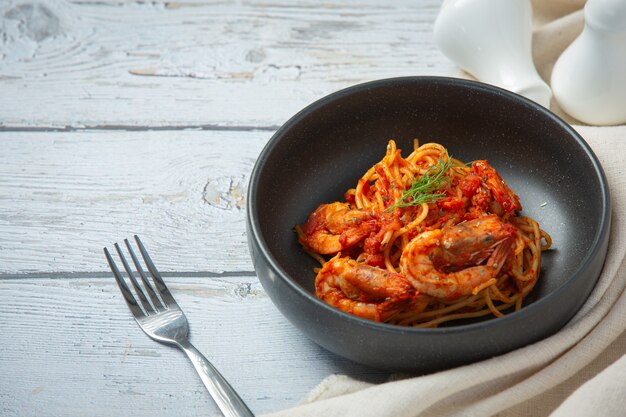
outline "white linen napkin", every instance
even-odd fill
[[[338,417],[412,417],[489,416],[508,417],[549,416],[553,417],[600,416],[606,417],[626,415],[626,134],[626,126],[594,127],[575,124],[576,128],[598,156],[607,176],[613,200],[613,215],[608,254],[600,279],[590,297],[572,320],[555,335],[534,344],[488,360],[424,376],[395,375],[385,384],[370,384],[342,375],[334,375],[326,379],[297,407],[271,414],[271,417],[313,416]],[[533,41],[533,54],[540,75],[548,81],[555,60],[583,28],[582,0],[533,0],[535,27]],[[576,123],[553,103],[552,110],[571,123]]]

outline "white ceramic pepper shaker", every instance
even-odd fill
[[[585,24],[583,31],[579,36],[563,53],[558,59],[553,69],[551,83],[555,98],[565,112],[583,122],[594,125],[610,125],[626,123],[626,0],[588,0],[584,8]]]
[[[481,81],[501,87],[524,96],[544,106],[549,108],[551,93],[549,86],[541,79],[533,63],[531,50],[532,34],[532,6],[529,0],[445,0],[435,23],[434,30],[435,40],[441,51],[463,69]]]

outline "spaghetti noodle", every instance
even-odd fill
[[[391,139],[384,157],[361,177],[355,187],[345,192],[345,201],[320,205],[308,218],[304,224],[296,226],[299,241],[307,252],[320,262],[321,267],[316,269],[316,295],[329,304],[349,313],[373,320],[408,326],[435,327],[446,322],[490,315],[500,317],[510,308],[518,310],[538,280],[541,263],[541,252],[551,247],[551,238],[533,219],[518,214],[522,209],[519,199],[487,161],[481,160],[466,164],[450,157],[442,145],[434,143],[420,145],[415,139],[413,152],[405,158]]]

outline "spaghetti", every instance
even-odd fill
[[[551,246],[551,238],[533,219],[519,214],[522,208],[519,199],[487,161],[481,160],[466,164],[450,157],[442,145],[434,143],[420,145],[415,139],[413,152],[404,158],[394,141],[389,140],[384,158],[370,168],[345,195],[345,201],[320,205],[308,218],[306,222],[296,227],[298,238],[304,249],[320,262],[321,267],[315,270],[316,295],[329,304],[349,313],[373,320],[408,326],[435,327],[446,322],[490,315],[501,317],[507,309],[520,309],[524,299],[534,287],[539,277],[542,252]]]

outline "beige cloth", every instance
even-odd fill
[[[584,416],[626,416],[626,220],[626,132],[626,126],[602,127],[574,126],[590,145],[600,160],[608,178],[613,200],[613,216],[608,255],[599,282],[588,300],[574,318],[558,333],[542,341],[504,355],[466,366],[428,375],[415,377],[394,375],[389,382],[376,385],[358,381],[343,375],[334,375],[322,382],[299,407],[272,414],[273,417],[310,416],[340,417],[487,416],[510,417],[543,416],[559,417]],[[555,59],[581,31],[583,23],[581,9],[584,2],[580,0],[534,0],[535,26],[533,53],[540,75],[548,81]],[[553,111],[564,115],[556,106]]]

